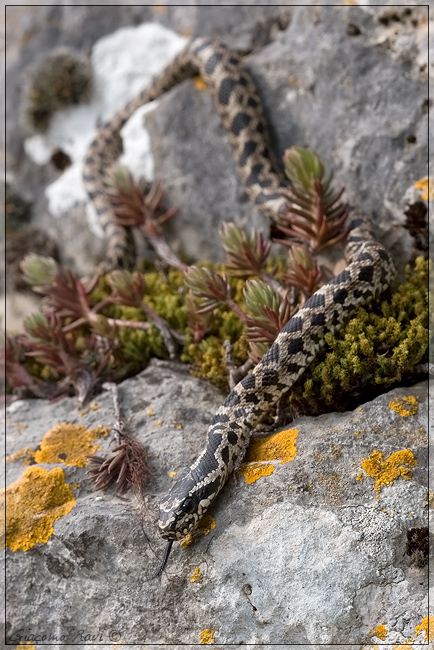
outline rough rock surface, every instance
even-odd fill
[[[48,642],[56,648],[90,647],[94,643],[111,650],[114,643],[200,643],[203,630],[215,630],[215,643],[294,644],[300,648],[323,647],[393,648],[412,639],[417,643],[426,641],[419,627],[427,615],[427,568],[407,552],[409,530],[427,526],[427,384],[391,391],[351,413],[299,419],[288,426],[298,429],[296,458],[249,486],[243,478],[230,482],[212,510],[217,527],[185,550],[176,545],[162,581],[151,578],[163,550],[155,525],[157,503],[171,484],[170,474],[190,463],[204,444],[207,423],[222,399],[219,391],[190,376],[184,367],[154,361],[142,375],[121,384],[130,429],[147,446],[152,477],[146,485],[147,509],[141,516],[136,500],[92,493],[82,467],[40,463],[46,470],[61,467],[78,503],[54,523],[54,535],[24,552],[7,550],[7,634],[12,646],[29,641],[39,650]],[[122,51],[125,72],[108,91],[107,112],[143,78],[144,70],[127,64],[141,53],[132,46],[145,20],[173,30],[173,38],[209,34],[236,48],[252,51],[247,60],[265,101],[278,153],[295,143],[316,148],[335,168],[337,182],[346,185],[348,197],[371,215],[402,268],[410,256],[412,241],[402,226],[404,207],[416,181],[427,176],[427,119],[433,104],[427,95],[427,9],[391,0],[368,6],[289,5],[217,2],[193,5],[75,4],[65,3],[7,7],[7,176],[34,206],[34,222],[58,237],[66,262],[87,273],[103,254],[103,244],[87,216],[79,176],[81,122],[76,115],[85,116],[89,138],[97,117],[84,107],[56,116],[43,150],[30,146],[20,115],[27,71],[42,55],[61,45],[92,56],[108,43],[107,57]],[[246,226],[269,227],[249,204],[235,172],[231,151],[209,95],[187,81],[168,93],[146,116],[157,178],[163,181],[170,202],[182,208],[169,232],[174,242],[194,258],[220,257],[215,235],[221,220],[234,219]],[[8,455],[26,446],[36,449],[49,428],[64,421],[92,426],[112,424],[112,399],[105,392],[96,399],[101,408],[80,416],[72,400],[17,402],[8,409]],[[399,479],[375,493],[373,477],[358,480],[362,462],[378,449],[386,460],[393,452],[409,448],[419,462],[410,480]],[[133,146],[146,140],[141,113],[125,128],[125,147],[133,171],[139,175],[149,163],[144,145],[138,153]],[[50,147],[69,142],[76,167],[60,175],[49,161]],[[418,396],[419,412],[404,418],[388,406],[393,397]],[[22,459],[0,465],[10,485],[25,471]],[[63,205],[65,187],[71,189],[68,201],[56,216],[49,209]],[[204,577],[201,583],[189,581],[197,566]],[[118,28],[130,28],[122,47]],[[35,163],[38,151],[46,156]],[[109,441],[100,439],[105,452]]]
[[[253,50],[248,64],[256,78],[269,115],[277,152],[295,144],[313,147],[336,169],[338,182],[346,185],[350,201],[365,208],[382,230],[382,238],[393,250],[402,266],[410,255],[411,238],[402,228],[406,192],[427,172],[427,119],[431,104],[427,96],[427,7],[345,6],[232,6],[218,6],[111,6],[74,7],[67,4],[34,8],[33,27],[22,28],[23,7],[8,7],[9,23],[20,22],[21,30],[15,26],[21,51],[11,46],[8,68],[8,114],[11,136],[8,143],[9,168],[18,184],[35,200],[35,219],[63,239],[62,245],[67,262],[87,271],[103,252],[92,236],[84,237],[86,222],[82,191],[67,169],[65,183],[75,189],[59,220],[46,213],[56,211],[43,195],[42,186],[58,175],[46,160],[39,172],[25,155],[17,121],[26,67],[48,49],[64,44],[85,52],[98,47],[96,39],[116,28],[150,19],[184,35],[209,34],[237,48]],[[187,81],[168,93],[145,123],[150,130],[157,177],[163,181],[171,203],[182,207],[170,230],[173,241],[193,258],[217,258],[222,254],[214,239],[220,221],[234,219],[243,225],[268,226],[250,205],[237,177],[229,145],[208,94]],[[117,37],[111,40],[114,58],[120,51],[126,63],[131,50],[131,66],[125,65],[123,77],[113,75],[111,96],[128,96],[144,72],[137,64],[138,50],[131,32],[122,45]],[[82,121],[57,121],[57,133],[63,124],[63,134],[76,140]],[[143,68],[155,45],[141,41]],[[55,127],[47,136],[50,146],[57,146]],[[115,100],[104,113],[119,107]],[[73,159],[80,160],[85,152],[80,150]],[[143,173],[143,165],[136,165],[135,173]]]
[[[51,635],[53,645],[91,642],[92,633],[99,643],[200,643],[202,630],[215,630],[215,643],[352,644],[360,646],[381,641],[376,634],[377,626],[386,624],[388,644],[402,644],[415,637],[415,629],[427,614],[427,569],[407,554],[407,531],[427,526],[427,383],[394,390],[349,413],[300,418],[288,426],[298,431],[295,459],[284,464],[275,463],[275,472],[249,485],[242,476],[228,484],[211,511],[216,527],[185,550],[176,544],[162,579],[151,578],[164,548],[155,527],[157,504],[172,482],[171,475],[192,461],[204,445],[206,425],[222,398],[217,390],[190,376],[184,367],[155,360],[142,374],[120,385],[129,428],[147,447],[152,478],[146,484],[147,504],[141,517],[135,498],[121,499],[92,491],[81,467],[42,463],[47,470],[61,466],[78,502],[69,513],[54,522],[54,533],[46,543],[37,544],[25,552],[6,550],[8,594],[7,633],[11,643],[29,640],[42,642],[41,635]],[[51,405],[42,401],[18,401],[8,409],[8,455],[23,447],[37,448],[47,430],[64,421],[89,427],[112,424],[111,396],[107,392],[96,398],[100,408],[80,416],[70,398]],[[364,474],[361,463],[377,449],[386,461],[395,451],[410,449],[418,463],[409,481],[401,477],[375,491],[375,479]],[[418,399],[418,412],[405,418],[389,406],[393,399],[411,395]],[[22,459],[6,463],[7,485],[19,479],[24,469]],[[204,579],[199,583],[190,580],[197,566]],[[98,441],[106,452],[110,446],[107,438]]]

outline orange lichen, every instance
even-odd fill
[[[434,188],[432,180],[428,178],[423,178],[425,179],[421,179],[414,184],[414,188],[417,189],[423,190],[423,194],[422,192],[421,196],[424,201],[430,200],[430,201],[434,199]]]
[[[95,453],[101,446],[92,444],[95,439],[108,435],[109,431],[108,427],[99,426],[94,429],[88,430],[83,425],[75,424],[68,424],[64,422],[56,425],[46,433],[40,445],[40,449],[35,454],[35,459],[37,463],[62,463],[66,465],[73,466],[84,467],[88,461],[87,456]]]
[[[386,624],[384,623],[379,625],[374,629],[372,629],[369,633],[370,636],[374,636],[384,641],[387,635],[387,631]]]
[[[289,429],[264,438],[253,439],[248,448],[245,461],[242,465],[240,472],[246,479],[246,483],[251,484],[263,476],[267,476],[273,473],[275,469],[274,465],[270,464],[270,461],[280,461],[280,465],[286,463],[294,459],[297,451],[295,445],[295,441],[298,434],[298,429]]]
[[[250,463],[243,463],[240,473],[244,476],[247,484],[251,484],[258,480],[259,478],[270,475],[275,471],[275,466],[264,462],[254,462]]]
[[[201,639],[200,643],[203,644],[211,644],[215,642],[214,638],[215,630],[211,630],[205,629],[201,632]]]
[[[193,541],[193,537],[191,533],[188,533],[180,542],[180,546],[183,548],[187,548],[192,542]]]
[[[418,464],[412,452],[408,449],[393,452],[386,460],[383,460],[383,454],[375,449],[369,458],[365,458],[362,462],[362,467],[367,475],[375,478],[375,490],[379,495],[380,486],[392,485],[394,481],[401,476],[406,480],[410,480],[413,474],[412,468]]]
[[[205,514],[201,519],[198,524],[197,530],[198,529],[204,535],[208,535],[216,526],[215,518],[211,515],[209,514]]]
[[[5,497],[6,507],[6,545],[13,551],[21,550],[26,551],[31,548],[37,543],[46,543],[54,531],[53,522],[71,511],[76,502],[69,485],[64,482],[65,477],[62,468],[55,468],[48,472],[46,469],[36,466],[26,468],[20,479],[8,486],[2,492]],[[0,499],[1,507],[4,507],[2,498]],[[1,519],[5,520],[4,513]]]
[[[422,623],[415,628],[415,633],[416,637],[423,632],[425,633],[425,641],[429,642],[434,640],[434,616],[426,616],[422,621]]]
[[[414,415],[418,412],[418,399],[414,396],[407,396],[409,397],[396,398],[389,403],[389,407],[403,417]]]
[[[91,411],[93,411],[97,410],[101,408],[99,404],[97,402],[93,401],[85,408],[85,409],[79,412],[79,416],[82,417]]]
[[[214,517],[206,513],[199,521],[196,528],[194,530],[194,537],[203,535],[207,535],[216,527],[216,523]],[[193,533],[188,533],[180,542],[180,547],[184,548],[188,547],[193,541]]]
[[[195,567],[194,571],[190,578],[190,582],[194,583],[203,581],[203,575],[200,571],[199,567]]]
[[[193,81],[196,88],[200,90],[204,90],[208,87],[207,86],[204,80],[201,76],[197,76],[193,78]]]
[[[29,447],[24,447],[5,457],[5,462],[13,462],[19,460],[23,460],[23,465],[29,465],[34,464],[35,460],[35,452]]]
[[[26,429],[28,425],[24,423],[12,423],[15,429],[21,431]]]

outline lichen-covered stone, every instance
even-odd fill
[[[205,529],[183,548],[176,543],[163,578],[152,579],[164,546],[156,527],[157,505],[183,467],[191,463],[205,444],[207,423],[223,398],[217,389],[191,375],[180,365],[154,360],[142,374],[126,381],[119,387],[129,430],[140,439],[148,451],[152,478],[145,483],[146,503],[140,511],[133,496],[124,499],[92,492],[82,467],[62,465],[66,483],[81,486],[73,489],[77,506],[53,523],[54,532],[46,543],[39,542],[23,554],[7,549],[8,611],[7,637],[17,644],[24,634],[64,633],[63,644],[92,643],[90,635],[100,634],[95,642],[111,647],[110,631],[117,632],[116,643],[200,643],[202,630],[213,630],[215,643],[278,643],[357,645],[385,643],[387,648],[425,639],[427,607],[427,565],[421,562],[421,552],[408,556],[408,531],[427,527],[427,383],[393,390],[351,412],[299,418],[290,426],[298,431],[294,458],[285,463],[274,462],[275,472],[249,485],[242,477],[228,483],[212,509]],[[46,431],[66,419],[90,429],[113,422],[112,395],[104,392],[96,399],[100,408],[79,414],[69,397],[51,405],[43,400],[15,402],[8,410],[8,455],[24,447],[35,449]],[[412,475],[391,477],[375,492],[375,476],[367,476],[361,464],[377,450],[385,463],[397,457],[392,455],[407,449],[418,464],[411,467]],[[417,412],[405,418],[389,407],[389,402],[413,395],[418,402]],[[21,478],[24,458],[6,463],[7,485]],[[53,610],[60,613],[55,629],[47,624]],[[98,439],[105,453],[109,448],[109,439]],[[191,581],[198,568],[202,581]],[[365,479],[356,480],[362,470]],[[92,606],[104,601],[105,607]]]

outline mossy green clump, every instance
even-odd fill
[[[411,375],[415,365],[424,361],[427,355],[429,342],[428,321],[428,277],[430,270],[430,263],[421,257],[416,260],[415,267],[406,269],[406,282],[391,290],[391,297],[367,308],[360,307],[353,318],[335,335],[326,334],[326,346],[323,352],[306,371],[295,385],[288,398],[290,407],[296,412],[318,413],[331,410],[345,410],[357,404],[360,398],[378,394]]]
[[[215,309],[206,336],[198,343],[194,343],[191,331],[187,328],[186,340],[181,357],[182,361],[192,364],[191,372],[195,376],[208,379],[218,387],[224,389],[228,388],[227,370],[225,360],[225,352],[223,346],[224,341],[229,340],[232,345],[232,359],[236,365],[240,365],[247,360],[248,344],[244,334],[244,326],[239,317],[226,306],[222,306]],[[243,289],[245,285],[245,281],[241,279],[229,278],[234,301],[239,305],[243,305]],[[204,263],[203,266],[207,266],[220,273],[225,273],[225,268],[221,265],[211,265]]]
[[[236,365],[241,365],[247,358],[248,345],[243,333],[244,328],[239,318],[226,308],[219,308],[213,316],[212,333],[203,338],[201,342],[196,344],[191,341],[191,337],[188,338],[181,360],[192,364],[192,375],[208,379],[219,388],[228,389],[227,372],[223,342],[228,339],[232,345],[232,359]]]
[[[36,131],[43,132],[47,130],[52,115],[59,109],[88,100],[91,94],[93,83],[93,77],[90,62],[68,50],[59,50],[44,57],[33,72],[26,100],[26,117],[29,123]]]
[[[428,284],[429,262],[419,257],[413,269],[408,268],[406,282],[393,289],[388,297],[366,308],[360,308],[345,326],[335,335],[326,334],[324,351],[299,379],[286,398],[291,412],[315,414],[332,410],[347,410],[404,380],[411,380],[414,366],[427,360],[428,339]],[[188,325],[188,311],[183,272],[172,268],[166,273],[154,270],[143,274],[143,301],[166,321],[171,329],[184,336],[184,340],[178,351],[180,359],[190,364],[193,375],[208,379],[224,390],[228,390],[224,341],[229,340],[232,345],[232,361],[237,365],[243,364],[248,356],[249,346],[245,333],[245,325],[229,305],[219,306],[212,312],[205,336],[198,343],[199,337]],[[110,341],[110,355],[100,377],[118,381],[142,371],[152,356],[168,359],[169,353],[158,329],[149,320],[139,306],[109,304],[98,310],[102,317],[130,321],[149,323],[143,330],[128,326],[118,326],[101,336]],[[77,360],[82,367],[92,369],[99,363],[97,357],[93,359],[96,342],[89,338],[92,334],[88,324],[83,324],[66,334],[72,360]],[[26,358],[24,354],[20,362],[31,377],[51,382],[60,380],[66,371],[62,368],[56,373],[53,364],[45,365],[44,356]],[[101,278],[88,298],[91,309],[113,294],[107,275]],[[243,292],[245,280],[240,278],[230,278],[231,294],[238,306],[245,310]],[[223,274],[226,268],[216,264],[212,269]]]
[[[175,269],[170,269],[166,275],[158,271],[154,271],[142,274],[145,280],[146,292],[143,300],[164,319],[173,330],[184,333],[187,323],[187,318],[184,300],[183,273]],[[144,369],[151,356],[167,359],[168,353],[162,337],[157,328],[153,325],[147,330],[134,329],[123,327],[118,328],[119,348],[119,365],[124,364],[125,374],[131,375]],[[112,305],[102,310],[103,315],[113,318],[130,321],[148,321],[142,309],[134,307]],[[110,291],[106,276],[103,277],[92,294],[90,303],[94,304],[108,296]]]

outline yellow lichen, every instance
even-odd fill
[[[365,471],[367,475],[375,478],[375,491],[379,494],[380,486],[392,485],[394,481],[401,476],[406,480],[410,480],[413,474],[412,468],[418,464],[412,452],[408,449],[393,452],[386,460],[383,460],[383,454],[375,449],[369,458],[365,458],[362,462],[362,467]]]
[[[274,465],[270,464],[270,461],[278,461],[283,464],[294,459],[296,455],[295,441],[298,434],[298,429],[289,429],[267,437],[252,440],[248,448],[246,455],[246,459],[241,468],[240,473],[245,477],[246,483],[251,484],[263,476],[267,476],[273,473],[275,469]]]
[[[36,650],[35,645],[29,641],[25,644],[22,642],[18,643],[20,644],[13,650],[19,650],[21,645],[21,649],[24,645],[26,646],[26,650]]]
[[[170,472],[169,476],[171,477],[169,478],[174,478],[177,473],[176,471],[171,471],[173,472]]]
[[[64,482],[65,477],[62,468],[55,468],[48,472],[46,469],[36,466],[26,468],[20,479],[1,491],[0,507],[4,508],[4,500],[6,507],[6,517],[2,513],[1,521],[6,520],[6,545],[13,551],[21,550],[26,551],[31,548],[37,543],[46,543],[54,531],[53,522],[71,511],[76,502],[69,485]]]
[[[260,478],[271,475],[275,470],[275,466],[264,462],[253,462],[251,463],[243,463],[240,473],[244,476],[247,484],[252,484]]]
[[[163,421],[161,420],[157,420],[154,424],[154,426],[159,426],[157,427],[161,426]]]
[[[434,639],[434,616],[426,616],[422,621],[422,623],[415,628],[415,633],[416,637],[423,632],[425,633],[425,637],[424,641],[429,642]]]
[[[88,460],[87,456],[95,453],[101,446],[92,444],[95,439],[108,435],[109,431],[108,427],[99,426],[94,429],[88,430],[82,425],[76,424],[68,424],[64,422],[56,425],[46,433],[40,445],[40,449],[35,454],[35,459],[37,463],[62,463],[66,465],[73,466],[84,467]]]
[[[409,397],[396,398],[389,403],[389,407],[403,417],[414,415],[418,412],[418,401],[417,397],[413,396],[407,396]]]
[[[154,413],[153,409],[149,408],[147,410],[147,414],[150,416],[154,415]]]
[[[205,514],[200,520],[194,530],[194,536],[207,535],[216,527],[216,523],[214,517],[209,514]],[[180,543],[180,547],[184,548],[188,547],[193,541],[193,533],[188,533],[183,539]]]
[[[79,412],[79,416],[82,417],[88,413],[92,411],[98,410],[101,408],[99,404],[95,401],[92,401],[85,409]]]
[[[417,189],[423,190],[423,194],[422,192],[421,196],[424,201],[430,200],[430,201],[434,199],[434,189],[432,180],[428,178],[423,178],[425,179],[421,179],[414,184],[414,188]]]
[[[404,644],[400,645],[395,645],[393,649],[394,650],[414,650],[413,647],[413,646],[407,644]]]
[[[29,447],[24,447],[11,454],[5,457],[5,462],[13,462],[19,460],[23,460],[23,465],[32,465],[35,461],[35,452]]]
[[[211,630],[205,629],[201,632],[201,639],[200,643],[203,644],[211,644],[215,642],[214,638],[215,630]]]
[[[207,86],[204,80],[201,76],[195,76],[193,80],[195,87],[200,90],[204,90],[208,87]]]
[[[180,541],[180,546],[183,548],[185,548],[189,546],[192,543],[193,539],[192,535],[193,534],[189,533]]]
[[[386,639],[387,631],[386,624],[384,623],[379,625],[376,628],[372,629],[369,633],[370,636],[374,636],[382,640],[382,641]]]
[[[199,531],[204,535],[208,535],[211,531],[212,530],[216,528],[216,524],[215,520],[213,516],[209,514],[205,514],[201,519],[198,524],[197,530],[201,530]]]
[[[194,571],[190,578],[190,582],[194,583],[198,582],[202,582],[203,578],[203,574],[200,571],[199,567],[195,567]]]

